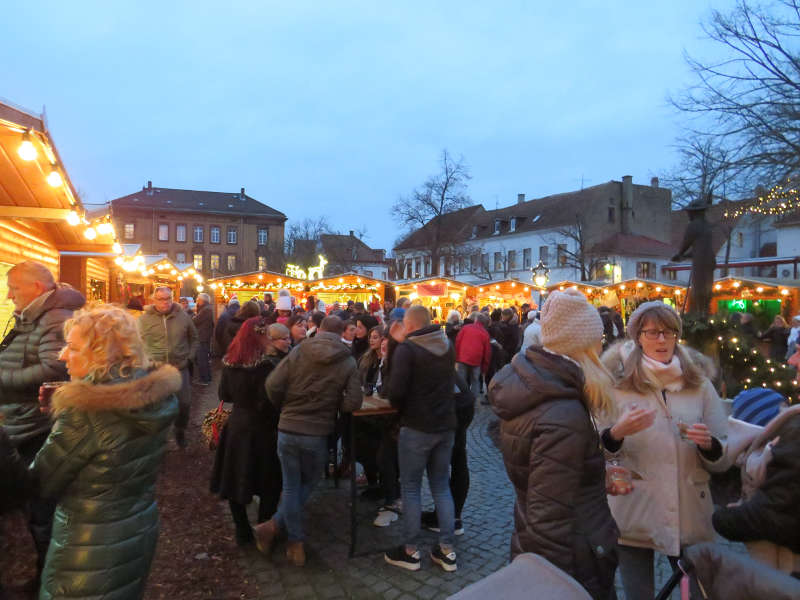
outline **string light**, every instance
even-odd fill
[[[31,140],[30,130],[28,130],[23,133],[23,140],[18,149],[18,154],[21,159],[25,161],[32,161],[36,159],[37,155],[36,149]]]
[[[60,187],[63,183],[63,179],[57,168],[58,167],[54,164],[51,165],[51,170],[46,179],[48,183],[51,187]]]
[[[765,194],[767,195],[759,196],[753,203],[747,203],[733,210],[725,211],[724,218],[737,218],[747,213],[763,215],[781,215],[788,212],[793,212],[800,207],[800,193],[793,187],[785,187],[781,185],[776,185]],[[791,183],[791,179],[786,179],[787,186]]]

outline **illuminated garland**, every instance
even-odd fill
[[[724,213],[724,218],[737,218],[745,214],[774,215],[781,215],[787,213],[793,212],[800,209],[800,192],[796,189],[792,187],[785,187],[781,185],[775,185],[765,196],[759,196],[754,202]],[[787,178],[787,185],[792,181]]]
[[[695,348],[707,348],[710,341],[715,342],[719,350],[719,364],[727,387],[726,395],[732,398],[743,390],[760,387],[774,389],[786,397],[791,405],[800,399],[800,382],[794,369],[786,364],[776,362],[763,356],[756,348],[751,347],[747,340],[743,339],[735,324],[726,318],[706,319],[685,316],[684,321],[684,335],[686,339],[681,341]]]

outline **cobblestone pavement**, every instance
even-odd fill
[[[487,406],[479,404],[468,435],[468,447],[471,481],[469,494],[463,513],[465,534],[456,538],[458,569],[456,573],[446,573],[430,561],[427,551],[436,542],[436,534],[425,531],[420,534],[419,545],[423,557],[421,571],[411,572],[389,566],[384,562],[382,550],[398,543],[399,521],[386,528],[376,528],[372,524],[379,502],[358,499],[359,526],[357,556],[349,560],[349,482],[342,481],[337,489],[332,480],[322,481],[307,505],[307,564],[303,569],[290,566],[285,557],[283,544],[277,545],[270,560],[253,549],[240,552],[239,560],[244,569],[258,580],[262,598],[291,598],[328,599],[341,598],[403,600],[445,598],[507,564],[513,514],[513,490],[508,480],[501,457],[488,432],[496,418]],[[656,589],[660,588],[670,575],[671,569],[665,558],[656,561]],[[425,482],[423,506],[433,507]],[[618,597],[625,598],[618,581]],[[215,403],[215,398],[207,398],[209,407]]]

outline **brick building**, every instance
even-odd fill
[[[287,218],[284,214],[246,195],[244,187],[237,193],[212,192],[152,187],[151,181],[140,191],[111,201],[112,217],[120,242],[141,244],[142,254],[163,254],[178,263],[193,263],[195,268],[207,277],[261,270],[281,271],[283,263],[284,225]]]

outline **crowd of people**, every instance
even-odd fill
[[[142,598],[158,535],[155,483],[170,429],[179,448],[186,448],[193,377],[198,386],[211,383],[211,356],[221,359],[218,399],[234,407],[219,436],[209,489],[229,504],[237,543],[270,555],[284,539],[288,562],[301,568],[307,560],[304,509],[320,479],[341,465],[341,475],[353,460],[363,465],[367,494],[380,502],[373,524],[383,528],[399,522],[403,543],[384,553],[386,564],[415,571],[424,563],[418,542],[422,527],[439,533],[428,555],[446,573],[458,570],[457,537],[465,532],[462,516],[470,485],[467,434],[479,401],[489,405],[500,421],[499,447],[515,497],[511,555],[535,552],[572,577],[595,599],[613,598],[617,569],[628,599],[654,598],[654,553],[665,555],[675,566],[687,546],[713,540],[715,532],[750,544],[752,555],[778,572],[800,573],[800,441],[800,413],[775,392],[737,398],[735,420],[728,419],[712,381],[717,377],[712,360],[680,343],[682,318],[667,304],[646,301],[624,322],[616,310],[593,306],[577,289],[551,293],[541,309],[469,305],[436,323],[429,308],[408,301],[326,304],[311,297],[301,304],[286,291],[241,303],[233,297],[215,319],[210,297],[199,293],[193,306],[173,301],[172,289],[158,287],[142,310],[105,305],[86,307],[82,294],[55,281],[47,267],[26,261],[8,272],[9,298],[15,303],[14,324],[0,345],[0,512],[24,508],[39,557],[35,587],[41,598]],[[728,506],[714,506],[709,477],[737,463],[743,472],[742,499]],[[350,448],[347,417],[370,395],[386,399],[395,412],[366,419]],[[768,331],[754,336],[772,340],[785,358],[800,339],[777,320]],[[427,475],[434,507],[425,512],[422,500],[423,473]],[[257,497],[256,524],[251,522],[246,508]],[[734,435],[731,424],[749,422]]]

